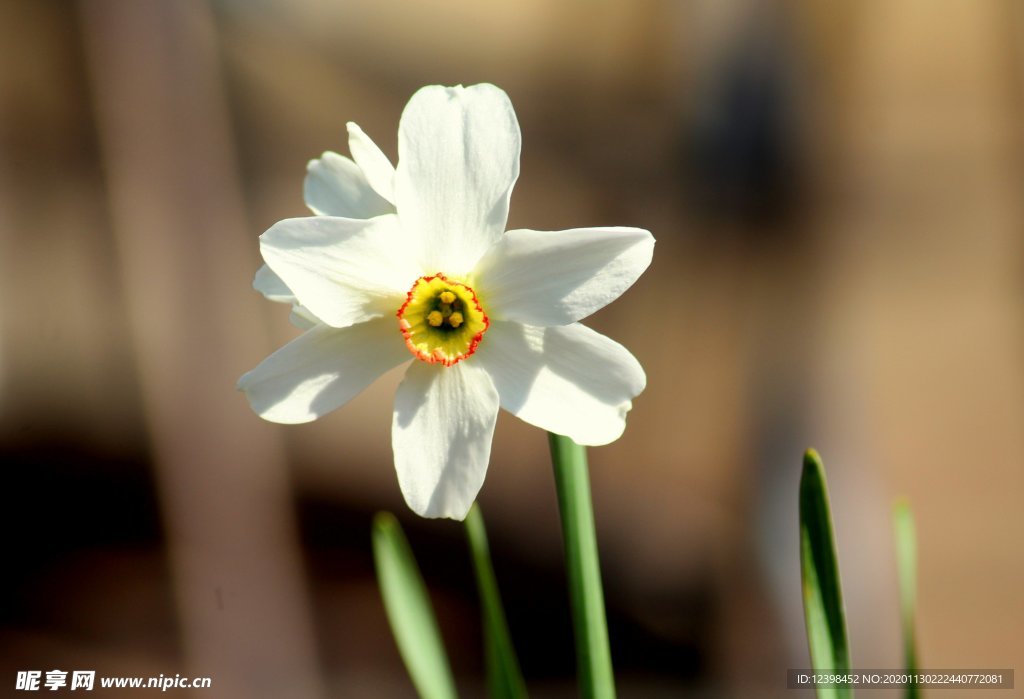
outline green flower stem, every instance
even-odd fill
[[[455,699],[457,695],[447,656],[427,590],[408,542],[397,519],[390,512],[380,512],[373,518],[372,543],[377,577],[385,608],[400,654],[421,699]]]
[[[478,504],[473,504],[466,518],[465,526],[475,572],[482,608],[489,692],[492,699],[524,699],[527,695],[525,685],[508,629],[495,574],[489,552],[489,547],[482,514]]]
[[[895,504],[893,513],[900,597],[901,618],[904,644],[905,671],[909,674],[916,674],[917,668],[915,629],[916,586],[916,568],[917,550],[915,528],[913,514],[908,501],[902,500]],[[917,699],[922,694],[916,683],[908,683],[904,696],[908,699]]]
[[[614,699],[615,689],[599,564],[586,454],[584,447],[561,435],[549,434],[549,439],[561,517],[577,657],[577,665],[581,696],[585,699]]]

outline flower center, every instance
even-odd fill
[[[451,280],[440,273],[419,278],[408,292],[406,300],[397,313],[400,328],[410,352],[419,359],[428,363],[440,363],[446,366],[451,366],[474,353],[481,339],[489,326],[489,320],[482,308],[473,289],[465,284]]]

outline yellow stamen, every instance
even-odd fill
[[[462,313],[456,311],[451,314],[447,319],[449,324],[454,328],[458,328],[464,321]]]
[[[438,327],[442,325],[444,318],[440,311],[435,310],[428,313],[427,320],[430,326],[434,327]]]
[[[452,292],[449,289],[440,293],[438,299],[444,304],[452,304],[456,299],[456,295]]]

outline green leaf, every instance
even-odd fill
[[[581,696],[585,699],[614,699],[615,689],[608,635],[585,448],[564,436],[549,434],[549,438],[562,524],[577,660]]]
[[[809,449],[804,456],[799,495],[800,541],[802,585],[806,627],[811,660],[815,672],[828,673],[849,671],[850,665],[844,608],[824,468],[819,456],[813,449]],[[817,687],[818,699],[843,699],[853,696],[852,687]]]
[[[373,550],[378,580],[388,618],[402,658],[420,697],[424,699],[452,699],[457,696],[447,656],[425,585],[409,545],[396,518],[391,513],[381,512],[374,518],[372,536]]]
[[[525,699],[527,694],[516,654],[511,640],[489,551],[489,547],[482,514],[479,505],[474,504],[466,517],[465,525],[476,576],[482,611],[489,693],[492,699]]]
[[[901,622],[904,645],[905,669],[908,674],[915,674],[917,670],[915,627],[916,589],[916,539],[914,519],[908,502],[901,500],[894,505],[893,518],[900,596]],[[905,697],[909,699],[916,699],[921,695],[917,684],[911,683],[906,686]]]

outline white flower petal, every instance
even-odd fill
[[[420,271],[411,258],[404,235],[392,215],[363,220],[329,217],[314,217],[287,219],[277,223],[261,236],[261,251],[266,262],[294,293],[297,301],[328,325],[343,327],[397,311],[405,294],[420,275]]]
[[[245,392],[252,409],[266,420],[289,424],[309,422],[341,406],[362,391],[380,375],[411,357],[392,318],[382,318],[340,329],[319,324],[272,354],[255,368],[240,378],[238,388]]]
[[[653,254],[654,239],[648,231],[635,228],[611,227],[550,231],[510,230],[481,259],[475,272],[478,291],[485,300],[490,317],[508,319],[535,326],[565,325],[582,319],[614,300],[633,284],[649,265]]]
[[[506,94],[494,85],[482,84],[467,88],[432,86],[422,88],[412,97],[401,117],[398,142],[399,158],[395,180],[395,203],[403,226],[421,238],[421,263],[428,272],[441,272],[456,276],[468,273],[491,244],[500,238],[506,223],[510,193],[519,173],[520,131],[513,108]]]
[[[295,303],[295,296],[291,290],[278,275],[265,264],[258,269],[253,282],[253,288],[261,293],[269,300],[281,303]]]
[[[321,322],[309,309],[299,305],[292,291],[276,273],[265,264],[257,270],[253,284],[254,288],[261,293],[269,300],[281,303],[289,303],[293,305],[289,319],[292,324],[303,330],[307,330],[317,325]]]
[[[464,361],[449,368],[413,361],[397,391],[392,428],[393,451],[400,486],[409,507],[422,516],[463,519],[478,494],[486,474],[499,404],[498,394],[488,374],[471,363]]]
[[[321,158],[312,160],[308,163],[303,190],[306,204],[316,214],[321,215],[363,219],[394,212],[394,206],[374,190],[363,171],[351,159],[333,152],[324,152]]]
[[[389,202],[394,202],[394,188],[395,168],[387,157],[380,149],[358,125],[350,121],[347,125],[349,137],[349,148],[355,162],[362,171],[369,184],[381,197]]]
[[[296,327],[302,330],[307,330],[321,324],[321,321],[305,307],[297,304],[293,306],[289,315],[289,321]]]
[[[499,393],[502,407],[526,422],[546,430],[570,437],[579,444],[596,446],[615,441],[624,431],[626,414],[631,409],[631,399],[643,391],[647,381],[643,369],[630,352],[618,343],[580,324],[542,328],[526,326],[511,322],[493,321],[472,361],[481,365],[490,375]]]

